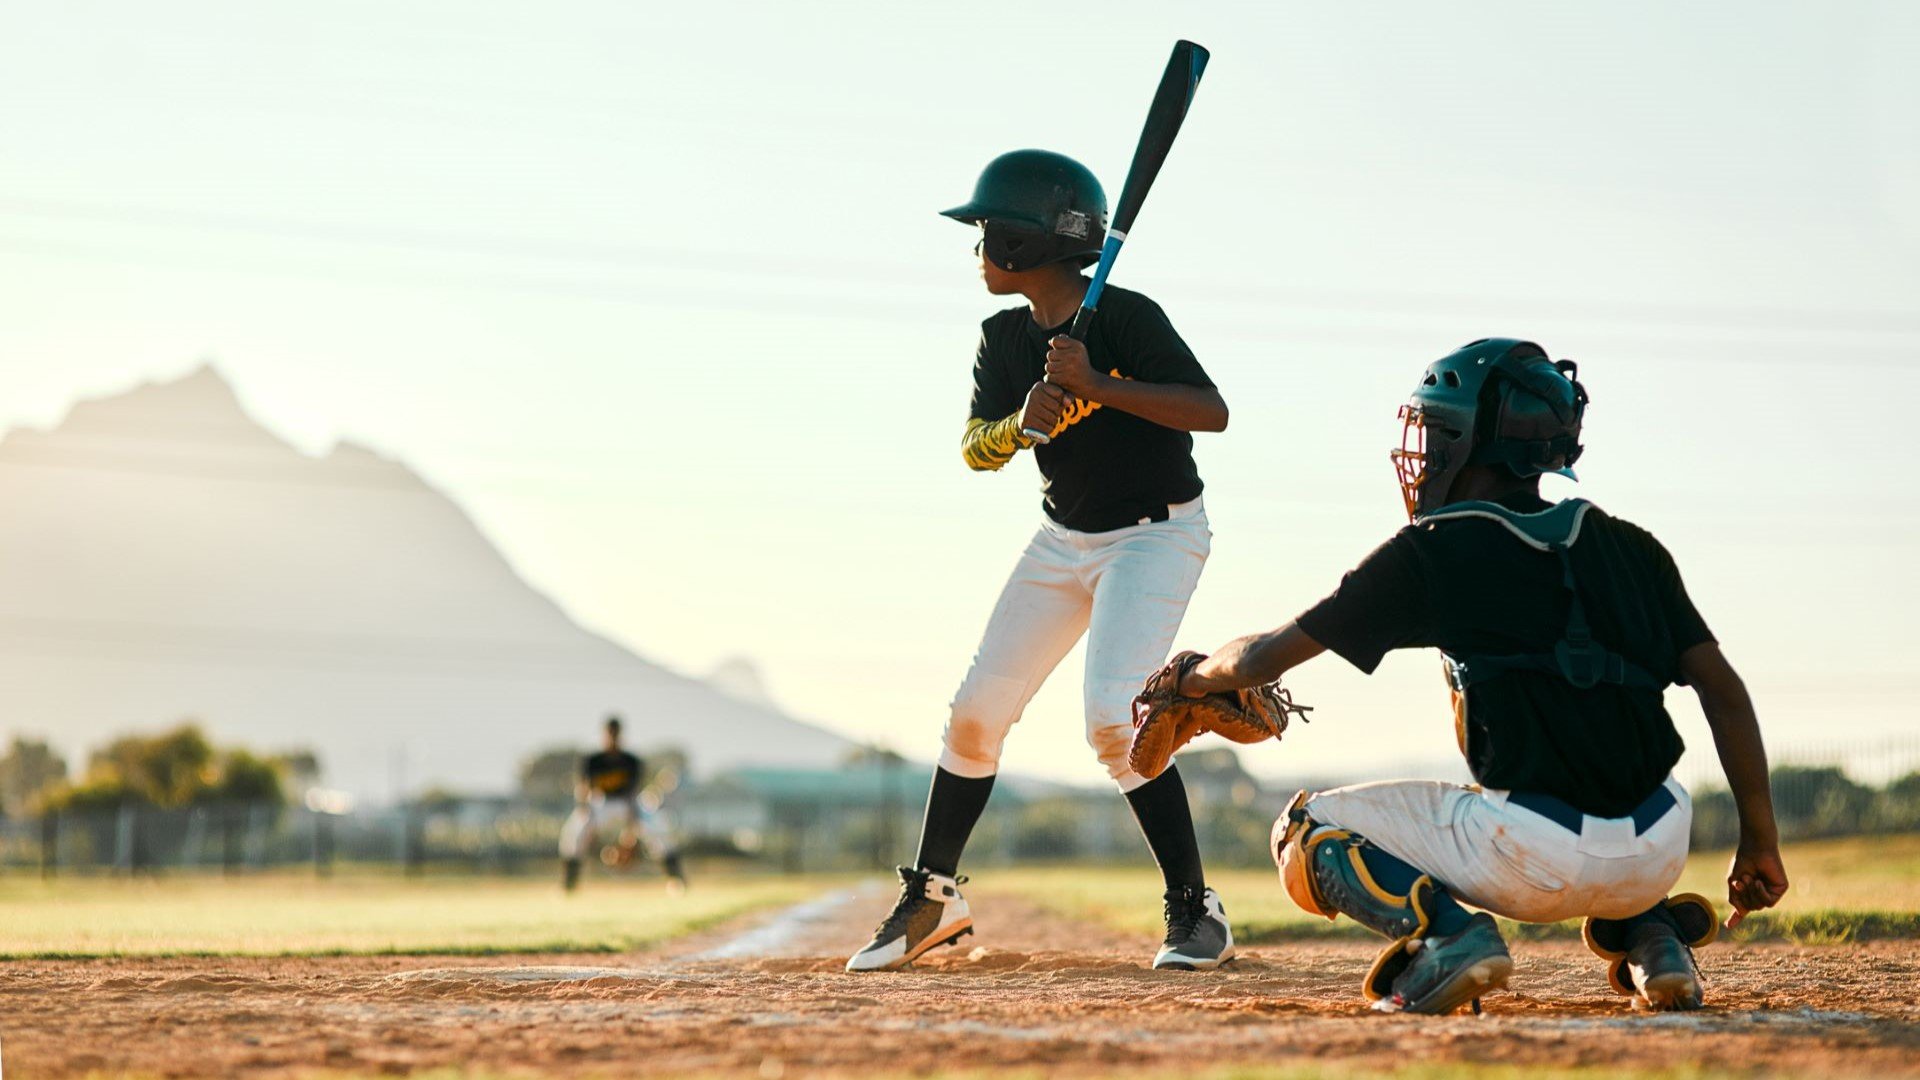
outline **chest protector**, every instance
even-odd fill
[[[1582,691],[1603,683],[1660,691],[1668,681],[1593,640],[1591,630],[1577,586],[1570,551],[1579,536],[1583,518],[1592,505],[1583,499],[1568,499],[1537,513],[1521,513],[1492,502],[1475,501],[1451,504],[1419,518],[1421,525],[1466,518],[1492,519],[1533,549],[1557,554],[1571,601],[1562,638],[1549,652],[1496,655],[1459,656],[1443,651],[1452,688],[1462,694],[1469,686],[1516,671],[1538,671],[1557,675]]]

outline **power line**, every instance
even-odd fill
[[[830,269],[838,282],[897,287],[903,274],[914,273],[913,267],[876,267],[872,261],[835,260],[830,256],[779,259],[766,249],[743,252],[625,243],[594,243],[504,234],[488,234],[369,226],[351,223],[317,222],[226,212],[188,211],[154,207],[133,207],[40,198],[0,197],[0,213],[17,217],[228,233],[344,245],[381,247],[449,255],[613,265],[656,272],[677,272],[693,268],[747,276],[752,273],[818,280],[821,269]]]
[[[903,282],[927,275],[926,268],[904,264],[875,266],[872,260],[850,261],[810,256],[804,260],[769,257],[766,252],[721,252],[631,244],[597,244],[532,237],[309,222],[251,215],[120,206],[41,198],[0,197],[0,213],[17,217],[168,228],[521,261],[570,262],[666,273],[695,269],[742,277],[765,277],[845,288],[898,290]],[[1200,281],[1200,296],[1223,306],[1271,313],[1277,307],[1324,314],[1330,311],[1457,316],[1461,311],[1499,307],[1530,313],[1531,317],[1633,322],[1716,330],[1920,335],[1920,313],[1869,309],[1855,311],[1669,304],[1649,302],[1347,291],[1310,295],[1294,289],[1253,285],[1237,278]],[[863,293],[862,317],[899,305]],[[590,294],[635,300],[630,290],[591,289]],[[764,297],[756,297],[755,311],[764,309]],[[578,286],[558,290],[579,295]]]

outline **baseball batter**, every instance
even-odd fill
[[[1089,284],[1081,270],[1096,261],[1106,233],[1107,203],[1100,184],[1084,166],[1057,153],[1023,149],[997,157],[980,175],[971,201],[944,214],[980,228],[976,252],[988,293],[1026,300],[985,320],[974,366],[972,404],[960,447],[970,469],[992,471],[1030,449],[1042,476],[1044,518],[999,596],[970,669],[952,701],[939,763],[932,781],[916,864],[900,868],[903,889],[892,913],[846,966],[850,972],[896,969],[972,930],[957,871],[962,851],[992,789],[1004,741],[1042,683],[1083,634],[1088,639],[1084,685],[1085,737],[1128,800],[1164,876],[1167,935],[1153,962],[1160,968],[1210,969],[1233,956],[1232,935],[1217,895],[1206,886],[1184,785],[1173,770],[1149,782],[1128,768],[1133,688],[1164,660],[1209,553],[1210,535],[1189,432],[1224,430],[1229,415],[1222,397],[1159,306],[1140,294],[1108,286],[1084,346],[1065,334]],[[1051,436],[1038,446],[1025,429]]]
[[[585,757],[576,786],[576,807],[562,827],[559,846],[563,864],[563,887],[570,892],[579,885],[583,854],[594,850],[599,837],[610,836],[613,842],[601,852],[608,865],[623,865],[631,859],[638,845],[644,842],[650,855],[658,860],[675,887],[684,889],[687,879],[669,827],[640,788],[645,773],[643,760],[621,747],[622,722],[617,715],[605,719],[603,749]]]
[[[1587,944],[1603,959],[1612,988],[1656,1010],[1697,1008],[1705,993],[1690,949],[1713,939],[1718,919],[1705,897],[1667,897],[1686,861],[1692,809],[1687,791],[1669,775],[1684,748],[1661,699],[1665,686],[1687,684],[1697,692],[1738,807],[1741,839],[1727,881],[1733,917],[1778,903],[1787,889],[1770,799],[1766,757],[1750,697],[1691,601],[1672,557],[1650,533],[1577,498],[1550,505],[1537,492],[1541,473],[1572,474],[1587,397],[1571,361],[1553,361],[1530,341],[1477,340],[1429,366],[1403,415],[1403,447],[1393,454],[1411,524],[1367,556],[1332,594],[1277,631],[1240,638],[1185,671],[1142,722],[1142,747],[1151,728],[1210,709],[1234,710],[1236,692],[1265,684],[1328,649],[1369,673],[1391,649],[1434,646],[1445,658],[1458,739],[1478,785],[1398,780],[1297,795],[1273,828],[1274,853],[1288,894],[1306,910],[1331,918],[1341,912],[1393,940],[1365,978],[1363,993],[1382,1010],[1445,1013],[1506,982],[1512,963],[1490,912],[1529,923],[1584,918]]]

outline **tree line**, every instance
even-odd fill
[[[0,812],[10,817],[37,816],[51,811],[82,812],[133,807],[171,810],[218,804],[281,804],[319,776],[319,762],[310,751],[264,754],[237,746],[215,744],[194,721],[156,734],[119,736],[89,754],[85,768],[73,773],[67,761],[45,741],[15,735],[0,760]]]

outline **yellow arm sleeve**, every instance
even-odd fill
[[[1021,413],[1017,412],[998,421],[990,422],[976,418],[969,418],[962,440],[962,455],[969,468],[976,471],[995,471],[1004,466],[1021,449],[1031,448],[1033,442],[1019,431]]]

